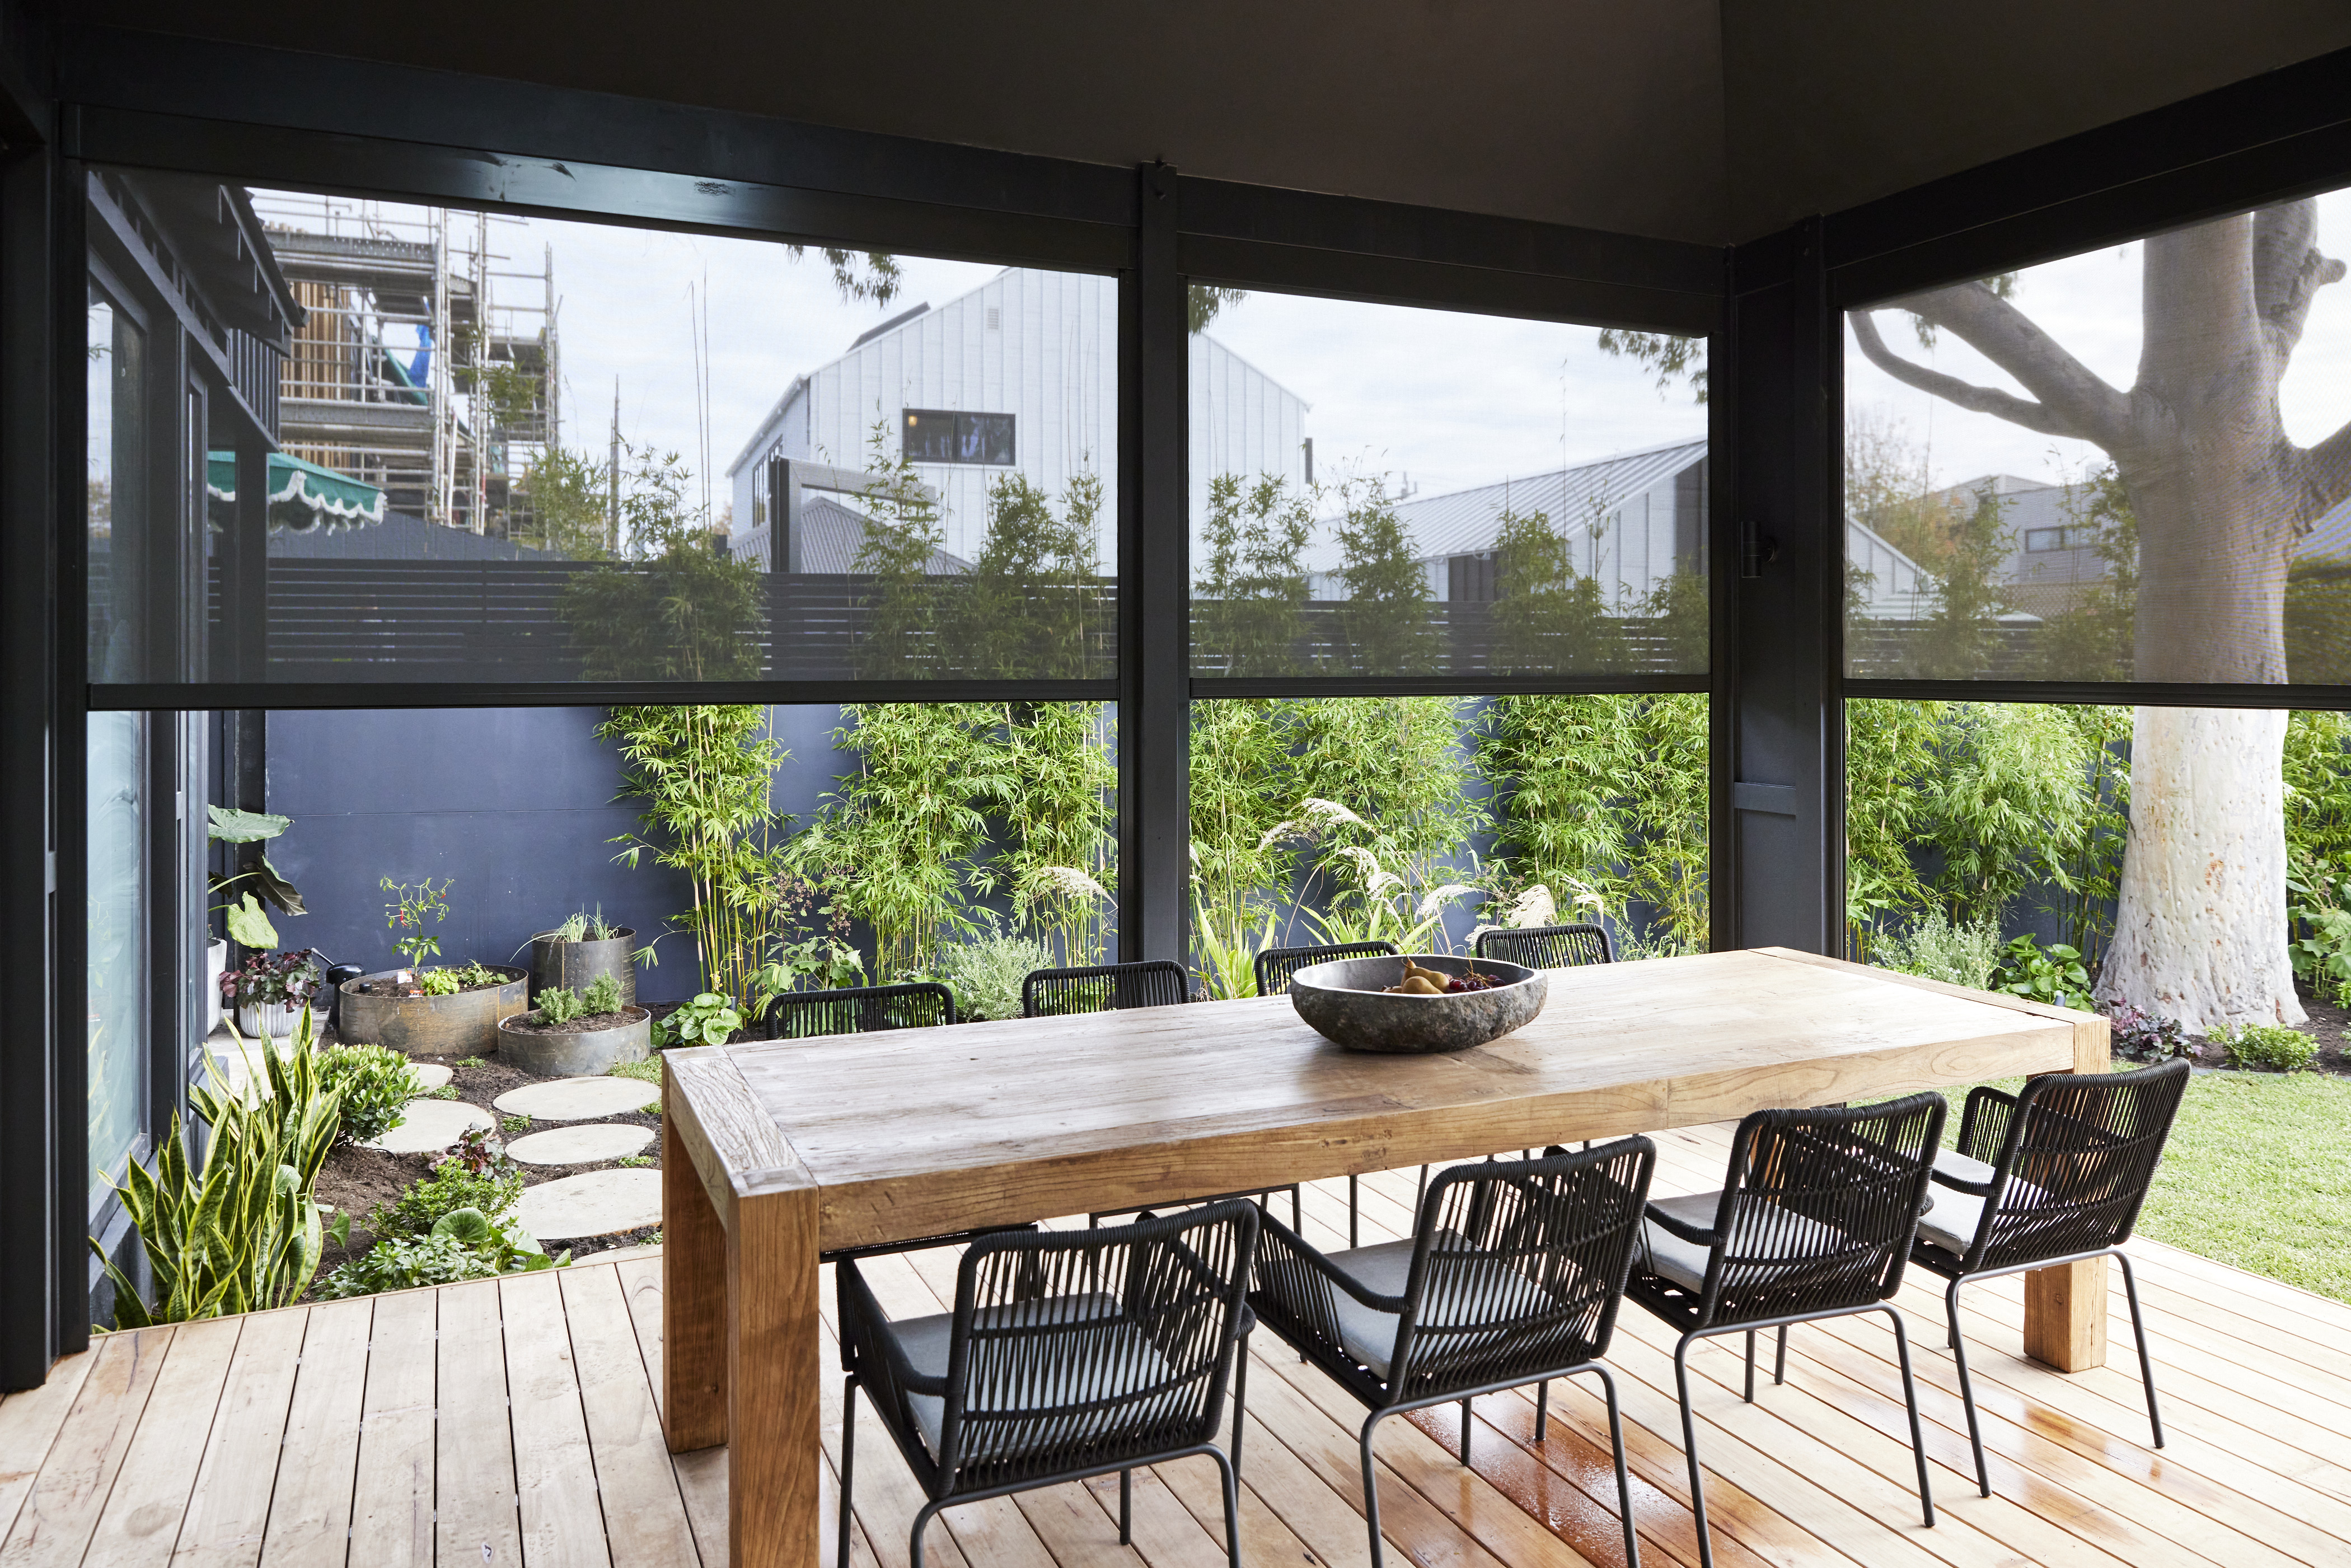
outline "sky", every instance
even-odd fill
[[[1660,390],[1637,364],[1601,352],[1592,328],[1257,292],[1223,310],[1208,333],[1307,402],[1319,478],[1376,471],[1430,496],[1705,434],[1705,412],[1684,384]],[[609,434],[616,384],[622,435],[709,470],[714,504],[720,502],[723,472],[792,379],[841,355],[860,332],[919,302],[940,306],[993,276],[992,267],[905,256],[903,293],[884,308],[840,298],[822,256],[768,242],[537,219],[495,219],[492,234],[500,268],[536,271],[551,252],[559,304],[566,444],[601,452]],[[1853,415],[1896,422],[1937,486],[1997,471],[2059,482],[2100,458],[2095,450],[1959,409],[1894,382],[1862,358],[1848,334],[1846,404]],[[2137,352],[2141,246],[2130,244],[2043,265],[2020,274],[2012,301],[2110,384],[2129,386]],[[2281,395],[2288,434],[2306,445],[2351,419],[2351,281],[2321,290]],[[1879,327],[1896,350],[1979,383],[2022,390],[1948,332],[1927,350],[1898,315],[1885,314]],[[2351,191],[2321,197],[2320,244],[2333,255],[2351,255]],[[706,311],[708,420],[697,397],[697,311]],[[282,222],[292,208],[263,193],[264,216]],[[377,204],[371,210],[398,221],[418,211]],[[538,284],[499,282],[536,299]]]

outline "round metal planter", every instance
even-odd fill
[[[643,1007],[627,1007],[625,1022],[597,1030],[539,1031],[519,1027],[528,1016],[528,1012],[500,1019],[497,1026],[499,1062],[532,1075],[558,1077],[590,1076],[607,1073],[614,1065],[645,1060],[650,1053],[651,1011]]]
[[[542,990],[565,988],[584,995],[588,987],[600,977],[609,975],[617,982],[624,1007],[636,1003],[636,966],[633,960],[635,933],[632,928],[619,927],[617,936],[605,940],[560,941],[549,932],[532,937],[528,998],[535,1004]]]
[[[1388,993],[1386,988],[1400,983],[1405,970],[1402,957],[1378,956],[1339,960],[1303,968],[1291,977],[1288,991],[1301,1018],[1322,1035],[1349,1049],[1380,1053],[1433,1053],[1469,1049],[1510,1033],[1538,1016],[1547,997],[1547,982],[1541,971],[1494,960],[1414,955],[1410,960],[1418,967],[1450,976],[1476,972],[1499,983],[1487,989],[1432,996]]]
[[[377,1044],[413,1056],[481,1056],[497,1049],[498,1020],[526,1009],[528,979],[523,969],[501,966],[485,966],[506,979],[498,986],[442,997],[417,997],[360,990],[362,985],[389,984],[396,970],[345,981],[340,988],[338,1037],[347,1042]]]

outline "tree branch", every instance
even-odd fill
[[[1865,358],[1896,380],[1968,410],[1992,414],[2043,434],[2057,436],[2096,439],[2068,423],[2051,408],[1994,389],[1980,387],[1896,356],[1886,346],[1867,309],[1849,312],[1853,329]]]
[[[2281,372],[2302,334],[2310,306],[2318,289],[2345,277],[2345,263],[2321,255],[2316,245],[2317,215],[2313,198],[2260,209],[2254,215],[2252,254],[2255,305]]]
[[[2304,453],[2304,469],[2314,500],[2313,517],[2351,499],[2351,422]]]
[[[2127,397],[2095,374],[2022,312],[1979,281],[1928,290],[1891,302],[1938,327],[1948,329],[2015,379],[2064,430],[2033,424],[2031,428],[2087,439],[2111,450],[2124,440],[2127,428]]]

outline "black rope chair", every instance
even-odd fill
[[[2045,1267],[2112,1257],[2122,1268],[2155,1448],[2165,1446],[2148,1349],[2131,1262],[2121,1248],[2132,1233],[2182,1100],[2191,1064],[2178,1058],[2155,1068],[2107,1074],[2050,1075],[2031,1079],[2015,1096],[1989,1087],[1974,1088],[1965,1103],[1957,1149],[1936,1156],[1932,1208],[1919,1219],[1910,1260],[1945,1280],[1948,1321],[1981,1496],[1991,1494],[1958,1312],[1959,1291],[1969,1282]]]
[[[879,987],[841,988],[788,993],[770,999],[758,1019],[773,1040],[790,1040],[956,1024],[958,1020],[952,993],[944,985],[925,982]],[[821,1260],[831,1261],[965,1243],[981,1237],[1010,1232],[1033,1232],[1033,1225],[985,1228],[935,1236],[825,1251]]]
[[[1439,1173],[1420,1204],[1416,1234],[1408,1239],[1324,1254],[1270,1217],[1265,1222],[1250,1301],[1259,1320],[1368,1407],[1359,1441],[1373,1568],[1384,1562],[1373,1439],[1377,1424],[1389,1416],[1458,1400],[1462,1406],[1461,1462],[1469,1461],[1474,1396],[1539,1383],[1536,1442],[1545,1439],[1549,1380],[1591,1372],[1602,1382],[1608,1411],[1628,1568],[1639,1563],[1615,1383],[1601,1359],[1612,1335],[1656,1161],[1655,1145],[1636,1135],[1573,1155],[1554,1146],[1539,1160],[1463,1164]]]
[[[1533,927],[1488,929],[1478,936],[1475,947],[1476,956],[1535,968],[1557,968],[1614,962],[1613,941],[1604,926],[1593,924],[1570,924]]]
[[[1942,1095],[1926,1092],[1861,1107],[1764,1111],[1746,1116],[1736,1132],[1724,1190],[1650,1202],[1626,1295],[1680,1333],[1674,1361],[1702,1568],[1713,1568],[1687,1375],[1687,1353],[1701,1339],[1741,1330],[1746,1333],[1746,1401],[1754,1400],[1755,1331],[1779,1329],[1773,1382],[1783,1382],[1789,1325],[1882,1310],[1893,1320],[1925,1523],[1935,1520],[1905,1320],[1891,1301],[1898,1288],[1948,1109]]]
[[[763,1010],[760,1020],[768,1030],[770,1039],[784,1040],[956,1024],[958,1018],[952,992],[945,986],[931,981],[885,986],[792,992],[774,997]]]
[[[1394,943],[1383,940],[1325,946],[1270,948],[1259,952],[1253,964],[1257,995],[1272,996],[1286,992],[1290,977],[1299,970],[1317,964],[1352,957],[1399,955],[1399,949]],[[1351,1173],[1348,1180],[1349,1246],[1359,1243],[1359,1178]],[[1426,1181],[1426,1166],[1421,1178]]]
[[[1189,999],[1189,978],[1182,964],[1165,959],[1102,966],[1038,969],[1025,976],[1022,988],[1022,1017],[1050,1017],[1182,1004]]]
[[[1236,1461],[1215,1444],[1229,1378],[1246,1379],[1245,1297],[1260,1215],[1246,1202],[1228,1202],[1106,1229],[996,1236],[974,1243],[960,1260],[952,1313],[892,1322],[852,1260],[837,1270],[841,1354],[846,1375],[840,1474],[840,1568],[849,1566],[857,1393],[864,1388],[926,1497],[911,1529],[911,1568],[922,1568],[924,1526],[944,1507],[1116,1471],[1121,1475],[1120,1543],[1131,1542],[1131,1469],[1204,1454],[1220,1466],[1230,1568],[1240,1568]]]
[[[1175,1005],[1189,1000],[1189,977],[1183,966],[1172,960],[1153,960],[1116,965],[1032,970],[1023,980],[1023,1018],[1061,1016]],[[1294,1226],[1301,1214],[1301,1199],[1297,1183],[1266,1189],[1214,1194],[1181,1201],[1186,1207],[1248,1197],[1260,1201],[1273,1192],[1287,1192],[1291,1201]],[[1098,1225],[1103,1218],[1144,1211],[1138,1207],[1090,1213],[1089,1223]]]

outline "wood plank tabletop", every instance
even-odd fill
[[[1481,1048],[1422,1057],[1346,1051],[1305,1026],[1286,997],[726,1047],[725,1058],[819,1189],[822,1246],[899,1240],[973,1226],[1468,1157],[1502,1149],[1698,1124],[1734,1116],[1760,1103],[1809,1105],[2076,1065],[2076,1014],[2017,1000],[1911,984],[1880,971],[1768,948],[1552,971],[1544,1012],[1522,1030]]]

